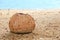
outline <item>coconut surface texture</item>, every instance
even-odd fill
[[[30,33],[34,30],[35,26],[35,21],[34,20],[30,15],[21,13],[17,13],[11,17],[9,23],[9,27],[11,32],[16,33]]]

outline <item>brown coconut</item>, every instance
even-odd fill
[[[16,33],[30,33],[34,30],[35,26],[35,21],[34,20],[30,15],[21,13],[17,13],[11,17],[9,23],[9,27],[11,32]]]

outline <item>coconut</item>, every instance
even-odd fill
[[[14,14],[10,19],[9,24],[10,31],[14,33],[30,33],[34,30],[35,26],[35,21],[31,15],[22,13],[18,13]]]

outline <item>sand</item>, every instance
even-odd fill
[[[0,8],[0,40],[60,40],[60,9],[48,10],[26,10],[12,9],[3,9],[1,10]],[[16,13],[23,13],[31,15],[34,19],[36,24],[36,26],[33,32],[28,34],[15,34],[10,32],[9,28],[9,24],[8,24],[11,16],[15,14]]]

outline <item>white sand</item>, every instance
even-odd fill
[[[6,9],[8,10],[4,9],[2,10],[0,10],[0,40],[60,40],[60,9],[50,10],[22,10],[14,9],[16,10],[12,9]],[[18,12],[19,13],[31,14],[30,15],[35,19],[36,25],[36,26],[33,32],[29,34],[17,34],[11,33],[9,29],[9,25],[8,25],[10,17],[14,14]]]

